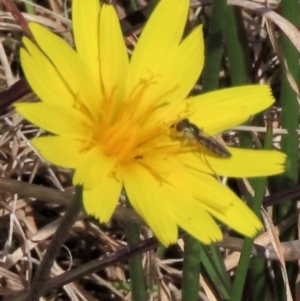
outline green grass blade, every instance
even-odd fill
[[[182,301],[197,301],[199,300],[198,296],[199,292],[199,277],[200,269],[201,255],[200,257],[201,251],[201,243],[197,240],[187,235],[184,240],[185,241],[184,254],[183,268],[182,285]]]

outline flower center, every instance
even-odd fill
[[[156,84],[155,79],[154,81],[155,76],[151,76],[149,79],[140,81],[140,82],[118,109],[117,113],[112,112],[113,108],[112,101],[113,97],[107,97],[103,103],[103,116],[95,134],[95,140],[98,141],[105,154],[108,156],[114,156],[118,158],[118,162],[122,164],[130,163],[133,160],[143,158],[145,154],[151,151],[155,148],[158,139],[162,132],[160,126],[147,126],[145,125],[161,100],[160,98],[152,100],[150,105],[146,106],[144,104],[143,99],[151,86]]]
[[[89,145],[98,145],[100,149],[106,156],[116,158],[119,166],[135,163],[143,165],[146,168],[157,178],[161,180],[165,177],[166,172],[157,171],[162,169],[157,167],[155,162],[163,161],[170,156],[179,152],[187,151],[190,147],[183,145],[179,139],[170,136],[172,121],[165,122],[165,121],[153,116],[160,116],[161,110],[165,110],[169,104],[164,100],[178,87],[173,87],[166,91],[158,93],[159,75],[154,75],[150,73],[149,79],[141,79],[139,83],[127,95],[125,100],[116,101],[117,88],[107,93],[102,103],[101,117],[99,122],[95,123],[93,132]],[[174,120],[179,117],[175,115]],[[161,114],[162,117],[166,114]]]

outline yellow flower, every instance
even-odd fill
[[[218,156],[204,147],[174,136],[174,123],[184,118],[213,135],[247,120],[250,116],[273,104],[273,98],[269,87],[256,85],[225,89],[186,99],[202,70],[204,58],[204,44],[201,26],[196,27],[186,38],[182,39],[189,4],[189,0],[161,0],[148,22],[129,60],[116,12],[111,5],[104,4],[100,7],[97,0],[84,1],[74,0],[72,13],[76,51],[60,38],[41,26],[34,23],[29,24],[38,46],[23,37],[24,48],[20,51],[21,61],[27,80],[41,100],[37,103],[23,103],[16,106],[18,112],[30,121],[54,135],[32,139],[31,143],[47,161],[62,167],[74,169],[73,184],[84,183],[83,201],[86,212],[105,222],[109,221],[124,188],[133,207],[148,224],[164,246],[176,241],[179,226],[204,243],[208,243],[222,239],[222,234],[213,216],[244,235],[253,236],[262,226],[259,220],[253,213],[231,190],[216,179],[215,174],[237,177],[264,176],[283,172],[285,155],[275,151],[263,151],[228,148],[232,155],[229,159]]]

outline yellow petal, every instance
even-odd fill
[[[101,222],[108,222],[112,215],[116,207],[121,193],[122,187],[122,183],[118,181],[113,177],[107,176],[110,172],[108,165],[101,167],[97,174],[98,178],[98,182],[94,189],[86,189],[84,184],[83,199],[83,205],[85,210],[88,214],[93,216]]]
[[[55,67],[51,63],[44,55],[28,38],[24,37],[22,40],[24,45],[27,49],[21,48],[20,53],[21,63],[28,82],[38,96],[42,101],[50,104],[54,104],[70,106],[74,106],[74,97],[68,88],[66,84],[59,75]],[[49,91],[49,86],[51,86],[51,94]]]
[[[159,74],[159,71],[164,64],[166,59],[172,56],[174,49],[178,46],[182,36],[185,24],[189,5],[189,1],[175,0],[167,0],[163,1],[160,1],[151,15],[143,31],[135,49],[130,64],[130,76],[132,85],[129,89],[130,92],[141,80],[150,76],[149,72],[155,75]]]
[[[85,1],[73,1],[72,10],[73,32],[77,51],[81,58],[85,61],[89,68],[97,83],[101,82],[100,81],[99,64],[99,26],[98,26],[100,10],[100,5],[98,0],[89,0],[88,3]]]
[[[187,181],[193,181],[192,174],[194,178],[199,177],[199,181],[190,183],[190,185],[196,186],[194,188],[186,191],[193,194],[198,202],[196,206],[194,203],[195,209],[200,206],[214,216],[240,233],[249,236],[254,236],[258,230],[260,230],[262,226],[260,221],[250,209],[226,186],[222,184],[210,176],[196,171],[193,169],[189,170],[190,176],[187,175],[187,172],[183,174],[183,169],[177,171],[181,174],[183,179],[187,177]],[[224,201],[227,207],[225,208],[221,206]],[[186,201],[183,206],[188,206]],[[212,230],[211,234],[216,233]],[[198,188],[198,192],[194,191]],[[167,179],[172,178],[172,175]],[[180,182],[178,185],[180,189]]]
[[[197,172],[183,164],[178,163],[174,160],[169,159],[170,163],[173,169],[165,180],[175,187],[182,190],[184,194],[188,194],[198,199],[201,199],[201,202],[207,206],[210,206],[219,211],[223,211],[230,207],[232,198],[234,195],[227,187],[223,185],[213,177],[209,174],[201,172]]]
[[[171,198],[170,193],[170,186],[162,184],[156,179],[144,168],[136,164],[124,168],[124,186],[130,202],[134,208],[147,223],[153,231],[162,244],[166,246],[176,241],[177,237],[177,226],[170,211],[169,206],[166,206],[165,200]]]
[[[182,228],[188,233],[203,243],[208,244],[222,239],[222,232],[217,224],[202,204],[196,200],[189,197],[190,196],[185,196],[180,193],[174,196],[174,197],[166,199],[170,207],[173,212],[173,217],[177,224]]]
[[[193,97],[189,99],[193,104],[191,108],[192,116],[188,118],[195,124],[211,135],[218,133],[237,125],[247,120],[252,115],[265,109],[271,105],[274,101],[270,87],[266,85],[251,85],[247,86],[242,86],[218,90]]]
[[[284,172],[285,168],[286,159],[287,157],[284,153],[276,151],[260,150],[251,150],[235,148],[228,148],[231,153],[232,153],[232,157],[228,160],[222,160],[212,157],[209,158],[208,161],[212,168],[217,170],[219,175],[226,175],[230,177],[255,177],[275,175]]]
[[[172,102],[177,101],[181,101],[189,94],[200,75],[202,71],[204,63],[204,42],[202,26],[198,26],[181,42],[174,57],[171,62],[167,60],[163,66],[166,72],[162,72],[165,76],[165,78],[162,78],[162,84],[166,92],[174,89],[169,98],[168,99],[168,94],[165,99],[166,103],[168,101]]]
[[[74,99],[80,99],[88,109],[91,115],[92,115],[96,121],[99,117],[96,113],[100,111],[101,100],[101,96],[98,83],[98,89],[95,80],[87,69],[87,65],[85,65],[77,53],[63,40],[42,26],[35,23],[29,23],[29,26],[40,48],[45,54],[56,68],[59,74],[65,82],[73,95]]]
[[[236,197],[236,198],[232,199],[232,206],[226,210],[222,212],[216,211],[210,208],[206,208],[212,215],[236,231],[246,236],[253,237],[258,231],[262,229],[262,224],[258,218],[253,212],[247,205],[243,203],[243,201]]]
[[[120,95],[114,95],[116,88],[118,88],[117,92],[122,94],[122,101],[124,97],[127,74],[127,70],[129,65],[129,61],[126,47],[120,25],[119,19],[113,6],[111,5],[103,4],[100,15],[99,34],[99,44],[100,72],[101,72],[100,76],[104,91],[104,95],[111,98],[111,102],[115,102]]]
[[[89,137],[91,130],[90,126],[89,121],[81,112],[75,109],[65,106],[51,105],[44,103],[40,102],[38,103],[19,103],[15,105],[17,112],[23,116],[28,120],[34,124],[54,134],[63,135],[75,138],[82,139],[86,139]]]
[[[51,136],[47,137],[41,137],[32,139],[31,143],[45,160],[51,162],[51,163],[65,168],[69,168],[74,169],[77,165],[77,163],[80,159],[80,152],[83,146],[83,142],[79,140],[72,139],[72,138],[57,136]]]
[[[99,182],[103,181],[103,178],[107,177],[112,179],[121,183],[123,179],[118,179],[115,173],[116,158],[106,156],[98,145],[88,150],[81,156],[80,160],[77,164],[76,170],[74,174],[73,181],[74,184],[84,184],[84,189],[89,190],[97,189],[95,188],[100,185]]]
[[[187,104],[183,99],[186,97],[193,87],[200,75],[204,64],[204,41],[203,37],[202,26],[198,26],[181,43],[174,53],[172,59],[169,56],[159,70],[159,81],[145,92],[145,97],[141,100],[144,102],[144,106],[149,107],[152,103],[154,99],[159,98],[163,106],[154,111],[146,125],[153,125],[162,120],[167,120],[170,118],[177,118],[179,117],[174,110],[176,106],[178,112],[182,113]]]
[[[216,156],[212,156],[204,154],[197,156],[186,156],[185,159],[186,165],[203,172],[214,173],[222,176],[235,177],[258,177],[278,174],[284,172],[285,168],[286,156],[285,154],[277,151],[259,150],[252,150],[236,148],[228,148],[232,155],[230,158],[221,158]]]

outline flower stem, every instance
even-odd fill
[[[54,235],[36,272],[28,294],[26,301],[38,301],[42,293],[44,286],[46,282],[49,277],[50,271],[57,254],[59,251],[61,246],[65,240],[68,234],[70,229],[75,221],[82,208],[82,186],[76,186],[75,190],[75,194],[72,202],[67,209]]]
[[[199,297],[198,298],[199,290],[199,275],[200,271],[201,253],[201,243],[195,239],[188,235],[185,236],[184,243],[185,241],[184,250],[183,272],[182,283],[182,301],[198,301]]]
[[[146,285],[143,272],[142,261],[142,255],[136,255],[128,260],[129,264],[129,270],[131,285],[132,301],[146,301],[147,299],[146,289]],[[138,224],[130,222],[126,226],[126,233],[128,245],[131,245],[140,242],[140,229]],[[128,200],[126,205],[131,206]]]

